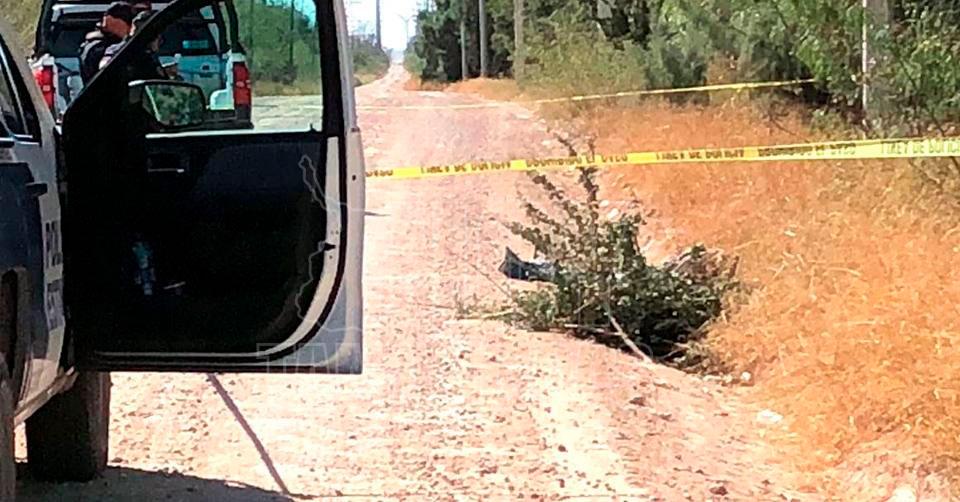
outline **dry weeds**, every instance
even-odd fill
[[[758,404],[784,415],[789,431],[774,440],[789,453],[781,456],[814,484],[828,484],[837,496],[863,496],[863,484],[923,483],[929,471],[943,469],[955,482],[960,474],[960,295],[960,216],[955,199],[919,179],[918,170],[906,161],[861,161],[667,166],[611,170],[610,186],[623,197],[635,194],[658,213],[652,232],[665,253],[700,241],[741,256],[741,277],[756,287],[752,294],[736,300],[722,320],[711,327],[709,341],[723,366],[752,373],[755,386],[749,393]],[[551,110],[552,116],[574,118],[586,134],[595,138],[598,152],[754,145],[849,138],[851,130],[815,134],[799,108],[783,105],[745,106],[742,100],[706,106],[679,106],[653,101],[629,106]],[[472,90],[485,96],[490,90]]]
[[[409,91],[442,91],[449,87],[449,84],[435,81],[425,81],[415,76],[412,76],[403,84],[402,89]]]
[[[621,170],[625,184],[639,191],[673,228],[681,230],[670,239],[676,247],[700,240],[742,256],[742,278],[760,287],[711,329],[709,340],[724,362],[756,376],[755,397],[788,418],[791,433],[780,439],[798,454],[788,456],[802,471],[832,474],[831,469],[880,444],[922,453],[924,462],[948,461],[960,453],[960,326],[957,306],[960,301],[960,229],[955,206],[916,180],[915,171],[907,162],[866,161],[845,163],[779,163],[668,167]],[[721,107],[681,108],[653,105],[640,110],[598,110],[589,117],[601,151],[768,144],[816,139],[795,112],[780,118],[777,126],[762,112]]]
[[[502,79],[492,79],[480,78],[454,83],[447,90],[451,92],[476,94],[488,99],[505,101],[508,100],[515,100],[521,96],[522,92],[514,80]]]

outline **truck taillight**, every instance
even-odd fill
[[[235,107],[249,107],[252,103],[252,96],[249,70],[245,62],[236,62],[233,64],[234,102]]]
[[[41,90],[44,100],[51,111],[54,107],[55,92],[54,77],[54,70],[53,66],[48,65],[44,65],[34,69],[34,77],[36,82]]]

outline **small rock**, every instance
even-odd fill
[[[636,406],[644,406],[648,403],[645,396],[637,396],[630,400],[629,404]]]
[[[741,382],[745,383],[749,383],[752,379],[752,376],[750,372],[745,371],[741,374],[740,378]]]
[[[769,409],[765,409],[757,413],[756,421],[761,424],[770,426],[771,425],[775,425],[779,423],[783,420],[783,416]]]
[[[721,484],[710,488],[710,493],[720,496],[725,496],[729,493],[725,486]]]
[[[563,445],[559,445],[558,448],[559,451],[564,453],[567,452],[567,448]]]
[[[886,502],[917,502],[918,498],[916,492],[912,487],[904,485],[898,488],[894,491],[892,495]]]

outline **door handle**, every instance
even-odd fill
[[[44,182],[33,182],[26,185],[27,194],[31,197],[37,198],[44,195],[48,193],[48,184]]]

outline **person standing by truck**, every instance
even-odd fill
[[[100,62],[109,47],[122,41],[129,35],[135,15],[134,7],[125,2],[119,1],[111,4],[104,13],[101,21],[97,26],[97,30],[88,34],[80,49],[80,71],[83,84],[87,85],[100,69]]]
[[[162,39],[159,37],[153,40],[141,54],[137,54],[130,67],[131,71],[130,80],[168,79],[172,77],[161,63],[158,55]],[[153,15],[153,11],[141,11],[133,20],[129,36],[119,42],[108,47],[105,51],[99,65],[102,70],[127,43],[150,19]]]

